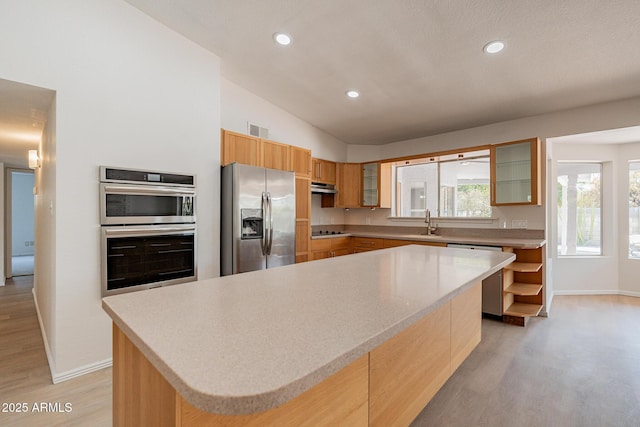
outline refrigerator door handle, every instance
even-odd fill
[[[269,213],[269,223],[268,240],[267,255],[271,255],[273,239],[273,223],[272,204],[271,195],[268,191],[267,194],[267,201]]]
[[[263,256],[268,254],[268,228],[267,224],[268,212],[268,193],[264,192],[262,194],[262,199],[261,204],[263,221],[262,222],[262,230],[261,249]]]

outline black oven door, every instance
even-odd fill
[[[102,296],[196,280],[196,230],[194,224],[182,224],[171,226],[108,227],[102,227],[102,251],[103,255],[102,272]]]
[[[101,209],[101,225],[131,224],[154,224],[177,223],[195,223],[195,188],[173,187],[166,187],[154,185],[121,184],[102,183],[100,187]]]

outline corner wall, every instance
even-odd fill
[[[51,160],[56,166],[42,172],[38,217],[49,215],[38,236],[42,246],[36,249],[36,295],[51,353],[53,381],[59,381],[108,365],[111,360],[111,321],[101,308],[100,277],[100,243],[98,167],[105,165],[197,174],[198,276],[203,279],[219,275],[219,184],[220,74],[219,58],[152,19],[125,2],[109,0],[84,1],[80,0],[37,1],[3,0],[0,18],[0,51],[4,53],[0,66],[0,77],[56,90],[55,151]]]

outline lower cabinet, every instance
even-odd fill
[[[364,252],[373,250],[382,249],[384,248],[383,241],[385,239],[378,238],[374,238],[354,237],[353,239],[354,249],[354,253]]]
[[[113,422],[113,426],[150,425],[161,427],[214,426],[289,426],[308,425],[377,426],[384,427],[409,425],[479,343],[481,336],[481,283],[477,282],[464,292],[453,298],[388,340],[318,384],[289,401],[271,410],[245,415],[227,415],[204,412],[186,401],[115,324],[113,328]]]
[[[312,239],[311,242],[311,255],[310,259],[313,260],[321,259],[351,254],[353,253],[352,237],[338,237],[336,238]]]

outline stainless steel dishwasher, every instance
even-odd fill
[[[503,316],[503,299],[502,270],[498,270],[497,272],[486,278],[482,282],[482,311],[483,313],[495,316]],[[472,245],[449,243],[447,247],[461,248],[473,250],[483,250],[502,251],[501,247],[477,245]]]

